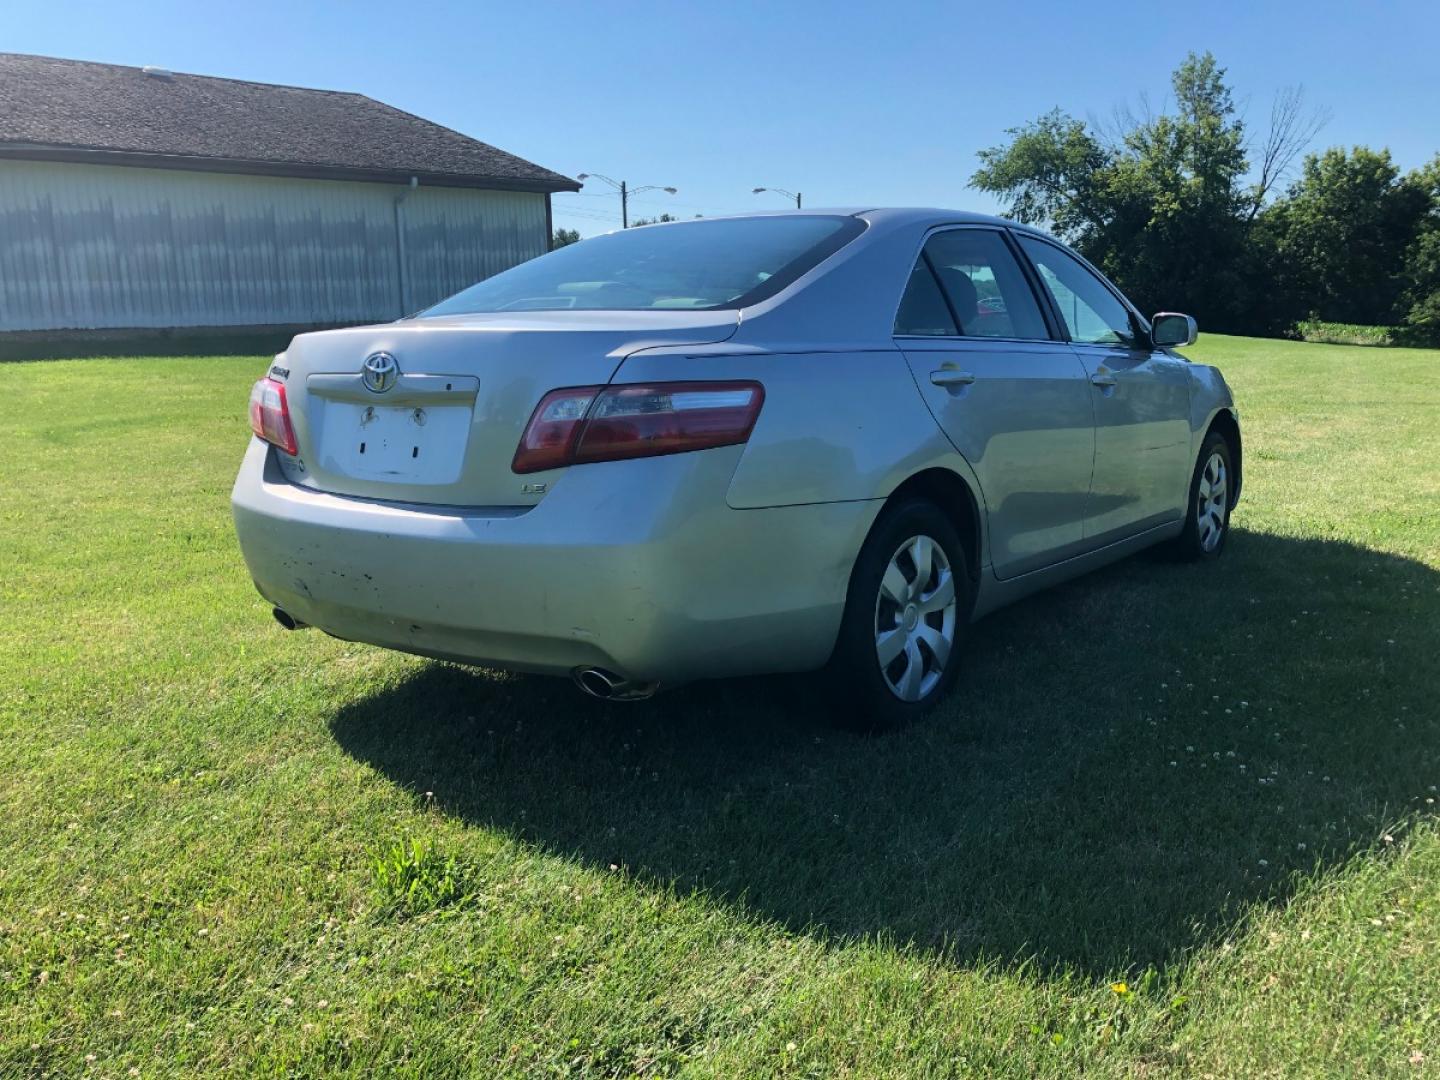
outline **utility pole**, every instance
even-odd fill
[[[628,198],[632,195],[651,190],[661,190],[672,195],[677,193],[677,189],[671,186],[647,185],[636,188],[629,188],[626,180],[616,181],[602,174],[593,174],[581,173],[575,178],[583,182],[593,177],[607,183],[619,193],[621,202],[622,218],[622,229],[628,229]]]
[[[802,197],[801,193],[773,187],[757,187],[752,189],[752,193],[757,194],[767,192],[773,192],[787,198],[793,198],[797,210],[802,208]]]

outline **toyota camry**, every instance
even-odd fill
[[[1238,413],[1221,373],[1175,352],[1196,340],[1195,320],[1174,312],[1145,317],[1084,258],[1037,230],[1004,220],[936,209],[791,212],[651,225],[585,240],[519,265],[399,322],[298,335],[253,389],[249,409],[254,434],[232,494],[236,529],[253,581],[282,625],[489,668],[567,676],[598,698],[639,698],[699,678],[816,670],[847,724],[892,727],[936,704],[959,675],[966,626],[1005,603],[1154,544],[1196,561],[1221,555],[1243,475]]]

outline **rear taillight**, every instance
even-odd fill
[[[512,470],[517,473],[535,472],[562,466],[572,462],[575,448],[582,430],[585,416],[601,387],[592,386],[555,390],[544,396],[535,410],[523,434],[512,463]]]
[[[754,382],[680,382],[649,385],[592,386],[552,391],[541,400],[525,431],[512,463],[514,473],[527,473],[573,464],[660,455],[744,443],[750,436],[765,396],[761,385]]]
[[[293,456],[298,454],[298,447],[288,409],[285,385],[273,379],[266,378],[254,383],[249,400],[249,413],[252,430],[259,437]]]

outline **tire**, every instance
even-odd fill
[[[1210,561],[1218,558],[1223,552],[1229,533],[1230,513],[1234,501],[1235,479],[1232,450],[1227,439],[1220,432],[1211,431],[1203,442],[1189,488],[1184,529],[1172,546],[1173,554],[1185,561]]]
[[[831,660],[822,673],[835,726],[854,731],[875,732],[900,728],[931,710],[957,679],[960,649],[973,607],[974,590],[963,545],[948,517],[932,502],[917,497],[904,500],[884,510],[864,543],[853,568],[842,622]]]

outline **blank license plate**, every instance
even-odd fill
[[[356,477],[423,484],[449,484],[459,480],[472,418],[470,405],[428,407],[376,406],[330,401],[325,404],[322,458],[325,468]]]

